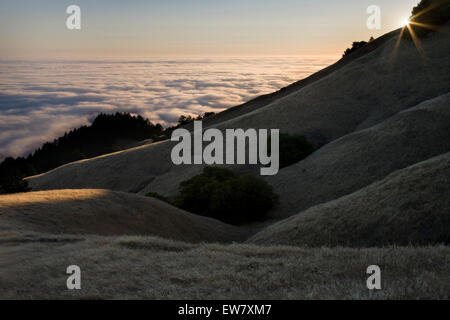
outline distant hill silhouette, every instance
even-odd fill
[[[133,142],[145,140],[163,135],[164,129],[160,124],[153,124],[148,120],[139,115],[135,116],[128,113],[118,113],[112,114],[99,114],[90,126],[83,126],[65,133],[62,137],[56,139],[52,142],[48,142],[44,144],[27,157],[9,158],[5,159],[0,165],[0,186],[3,193],[19,192],[28,190],[27,183],[21,179],[27,176],[43,173],[65,164],[82,159],[90,158],[124,149]]]
[[[65,133],[63,136],[44,144],[27,157],[7,158],[0,164],[0,193],[12,193],[30,191],[28,184],[23,178],[47,172],[58,167],[78,160],[87,159],[126,149],[137,142],[150,139],[157,141],[169,139],[171,134],[175,129],[189,124],[196,120],[203,120],[216,115],[212,111],[196,117],[181,115],[176,125],[165,129],[161,124],[154,124],[141,116],[122,112],[118,112],[114,114],[99,114],[90,126],[83,126]]]

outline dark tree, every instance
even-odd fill
[[[190,115],[188,116],[181,115],[179,118],[178,123],[179,126],[182,126],[190,123],[194,121],[195,119],[191,116]]]
[[[175,205],[190,212],[220,220],[227,223],[236,224],[242,224],[262,220],[265,216],[267,212],[277,204],[278,198],[269,185],[262,179],[249,175],[238,176],[229,170],[215,167],[206,167],[201,174],[182,183],[180,187],[180,194],[175,200]]]
[[[284,133],[280,133],[279,138],[279,162],[280,169],[287,167],[303,160],[315,151],[315,148],[307,140],[304,136],[300,135],[292,135]],[[270,153],[271,151],[271,142],[269,138],[268,147]]]
[[[347,48],[344,53],[343,56],[344,57],[351,54],[356,51],[365,46],[368,43],[365,41],[358,41],[360,42],[354,41],[351,48]]]

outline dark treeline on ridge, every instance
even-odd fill
[[[375,40],[374,39],[372,36],[369,41],[370,42],[362,41],[356,41],[352,43],[352,47],[351,48],[347,48],[344,53],[343,56],[344,57],[349,55],[370,43]]]
[[[167,139],[175,128],[193,121],[203,119],[214,114],[210,113],[195,118],[181,115],[176,126],[164,129],[162,125],[153,123],[139,115],[135,116],[128,113],[118,113],[112,114],[99,114],[92,123],[72,130],[51,142],[44,143],[42,146],[26,157],[6,158],[0,165],[0,193],[9,193],[20,192],[29,190],[27,183],[23,178],[49,171],[67,163],[90,158],[126,149],[139,141],[150,139],[155,141]]]

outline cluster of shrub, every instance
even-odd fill
[[[206,119],[215,115],[215,113],[213,112],[207,112],[202,115],[198,115],[197,117],[193,117],[190,115],[184,116],[186,115],[181,115],[178,120],[176,125],[171,127],[166,128],[161,136],[155,138],[154,142],[159,141],[163,141],[169,139],[170,139],[172,132],[177,129],[183,126],[189,125],[189,124],[194,122],[195,121],[201,121]]]
[[[215,167],[206,167],[202,173],[180,184],[180,193],[175,200],[174,205],[190,212],[220,220],[227,223],[236,224],[246,223],[262,219],[265,213],[271,209],[276,205],[278,198],[270,186],[263,180],[252,175],[243,175],[239,176],[227,169]]]
[[[250,175],[239,175],[225,168],[213,167],[205,167],[202,173],[180,184],[180,191],[178,195],[173,201],[155,192],[148,193],[147,195],[169,203],[184,210],[200,215],[217,219],[224,222],[238,225],[263,220],[269,211],[277,205],[278,197],[267,182],[258,177]],[[291,135],[282,133],[280,137],[280,168],[287,167],[308,157],[316,149],[308,143],[304,136],[298,135]]]
[[[343,57],[347,56],[355,52],[373,41],[374,41],[374,38],[372,36],[368,42],[364,41],[357,41],[353,42],[352,47],[348,48],[344,51]]]
[[[29,191],[28,183],[22,178],[43,173],[68,163],[126,149],[133,142],[151,139],[167,139],[173,128],[164,129],[162,125],[153,123],[139,115],[135,116],[129,113],[117,113],[113,114],[99,114],[89,126],[83,126],[66,133],[52,142],[46,143],[26,157],[6,158],[0,165],[0,193],[12,193]],[[181,116],[177,126],[185,125],[187,121],[195,121],[192,116]],[[195,119],[202,119],[212,114],[208,113]]]
[[[187,116],[181,115],[178,121],[178,127],[186,125],[195,121],[201,121],[206,119],[210,117],[215,115],[215,113],[213,112],[207,112],[202,115],[196,116],[198,117],[193,117],[189,115]]]

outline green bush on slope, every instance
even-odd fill
[[[171,204],[171,203],[168,198],[159,194],[155,192],[150,192],[145,195],[148,197],[154,198],[167,203]]]
[[[278,201],[278,197],[267,183],[259,178],[249,175],[239,176],[227,169],[214,167],[206,167],[201,174],[181,183],[179,196],[175,200],[175,205],[183,209],[193,213],[217,219],[227,223],[235,224],[239,224],[262,220],[268,211],[276,205]]]
[[[279,141],[280,169],[287,167],[300,161],[304,159],[314,152],[315,148],[308,142],[304,136],[300,135],[293,135],[281,133],[279,137]],[[270,142],[269,144],[269,150],[270,148]]]

